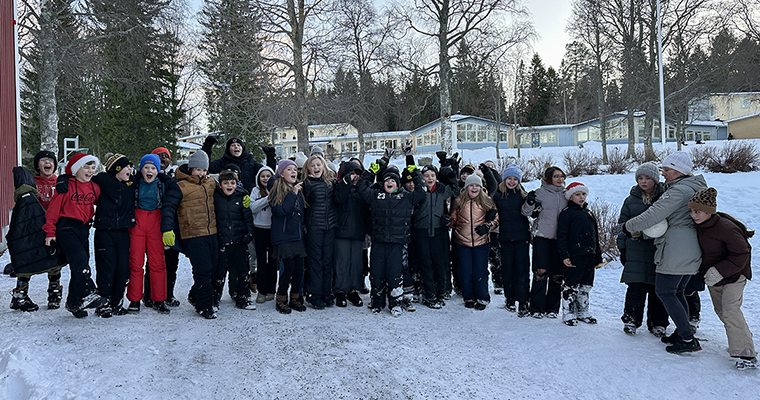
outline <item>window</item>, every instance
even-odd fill
[[[751,99],[749,98],[741,98],[740,103],[741,108],[750,108],[751,104]]]
[[[488,128],[485,126],[480,126],[480,124],[477,128],[477,141],[480,142],[485,142],[487,138],[487,134]]]
[[[420,133],[416,138],[416,146],[418,147],[422,147],[423,145],[423,137]]]
[[[509,131],[507,130],[505,130],[500,132],[500,141],[506,143],[508,142]]]
[[[284,131],[281,135],[281,139],[284,140],[287,138],[287,133],[285,132]]]
[[[578,129],[578,134],[577,138],[578,142],[583,142],[588,141],[588,136],[589,128],[584,128],[579,130]]]
[[[711,140],[711,131],[702,131],[701,134],[702,140],[704,141]]]
[[[556,132],[554,131],[545,131],[540,133],[540,139],[542,144],[555,144],[556,142]]]
[[[296,147],[297,146],[290,146],[290,153],[293,154],[297,152]]]
[[[691,130],[687,130],[686,133],[686,140],[689,141],[693,141],[694,139],[694,137],[695,131]]]
[[[667,139],[675,139],[675,128],[671,126],[668,126],[667,129]]]

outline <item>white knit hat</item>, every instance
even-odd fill
[[[296,158],[294,160],[298,169],[303,168],[304,165],[308,158],[303,152],[299,152],[297,153],[296,153],[294,157]]]
[[[691,158],[687,152],[681,151],[677,151],[667,156],[663,161],[661,167],[665,168],[666,167],[680,172],[685,175],[690,175],[692,171],[693,165]]]

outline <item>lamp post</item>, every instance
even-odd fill
[[[666,136],[665,115],[664,94],[663,71],[662,39],[662,28],[661,5],[659,0],[657,0],[657,29],[658,63],[659,86],[660,106],[660,125],[661,143],[664,149],[666,146]]]

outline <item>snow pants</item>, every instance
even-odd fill
[[[182,240],[182,244],[185,254],[188,258],[192,266],[192,273],[194,282],[189,294],[189,298],[197,311],[212,308],[213,290],[212,278],[216,269],[218,268],[218,243],[216,235],[209,235]]]
[[[501,257],[501,244],[499,241],[499,234],[495,232],[490,232],[489,261],[489,266],[491,274],[491,278],[494,288],[503,288],[502,262]]]
[[[459,281],[464,300],[476,300],[481,303],[486,304],[490,303],[490,296],[488,290],[488,264],[489,244],[488,243],[474,247],[457,244]]]
[[[562,262],[559,258],[556,239],[549,239],[536,236],[533,240],[533,267],[532,265],[533,277],[530,299],[530,311],[533,313],[558,313],[560,304],[560,295],[563,283],[562,270]]]
[[[173,248],[163,249],[163,255],[165,264],[166,278],[166,299],[170,299],[175,298],[174,291],[178,267],[180,252]],[[150,299],[152,291],[150,276],[150,261],[149,259],[145,266],[144,285],[144,292],[143,299]]]
[[[429,301],[443,300],[443,297],[446,290],[446,279],[448,267],[448,256],[449,248],[447,228],[443,227],[435,230],[434,237],[428,237],[427,230],[423,229],[420,230],[416,229],[412,231],[412,239],[411,252],[418,263],[424,298]]]
[[[625,324],[629,319],[637,327],[642,326],[645,307],[648,298],[648,306],[646,306],[647,322],[647,328],[651,330],[655,326],[667,327],[669,324],[669,317],[662,302],[655,293],[655,285],[644,283],[629,283],[626,291],[624,309],[624,314],[621,318]]]
[[[520,306],[527,305],[530,288],[530,274],[529,241],[506,241],[500,243],[501,259],[501,274],[502,276],[505,300],[509,303],[519,302]]]
[[[362,244],[364,240],[339,239],[335,239],[334,245],[335,269],[333,291],[335,293],[342,293],[347,294],[352,292],[361,290],[363,286]]]
[[[269,229],[254,227],[254,235],[257,264],[256,280],[258,293],[266,295],[275,293],[277,280],[278,268],[277,260],[273,258],[273,247],[271,241],[271,230]]]
[[[391,243],[373,242],[370,254],[371,308],[377,308],[381,309],[385,307],[386,297],[388,298],[388,305],[391,309],[398,304],[403,294],[402,279],[402,269],[404,244],[398,243]]]
[[[167,299],[166,286],[166,268],[161,229],[160,231],[161,217],[160,209],[151,211],[135,209],[136,225],[129,229],[130,237],[130,255],[129,262],[130,274],[127,289],[127,299],[132,302],[140,301],[143,297],[143,281],[146,252],[148,261],[151,266],[148,272],[150,280],[156,284],[149,289],[149,298],[156,303]]]
[[[335,236],[335,229],[327,230],[309,230],[306,236],[307,266],[306,291],[310,298],[320,299],[326,302],[332,298],[333,270],[334,266],[333,261],[333,255]]]
[[[58,250],[63,252],[67,259],[70,267],[71,273],[68,289],[68,293],[65,306],[68,311],[74,312],[80,310],[84,297],[97,292],[96,286],[91,277],[91,270],[89,266],[89,257],[90,253],[89,244],[89,224],[84,224],[79,220],[63,217],[56,224],[56,241],[58,246]]]
[[[224,290],[225,278],[228,272],[232,284],[234,276],[234,286],[230,291],[236,295],[232,298],[243,297],[248,297],[250,294],[250,289],[248,277],[250,270],[248,249],[248,245],[244,243],[234,243],[236,244],[219,245],[219,264],[215,271],[212,283],[214,288],[214,296],[217,301],[221,298]]]
[[[94,236],[96,279],[99,295],[108,300],[111,307],[116,308],[121,305],[130,275],[130,235],[129,228],[112,230],[96,229]]]
[[[657,273],[655,280],[655,292],[662,302],[669,315],[677,327],[678,333],[684,341],[689,341],[693,339],[693,332],[689,321],[688,304],[684,292],[691,275],[669,275]]]
[[[741,310],[741,306],[743,301],[743,291],[746,284],[746,278],[742,275],[736,282],[727,284],[720,286],[708,286],[709,291],[715,312],[724,325],[728,340],[728,351],[731,357],[753,358],[757,356],[753,341],[753,336],[748,326]]]

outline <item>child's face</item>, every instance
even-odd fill
[[[505,179],[505,185],[508,189],[512,189],[516,188],[519,183],[519,181],[516,177],[512,176],[510,176]]]
[[[394,192],[398,189],[398,185],[394,179],[388,179],[384,181],[383,187],[385,192],[389,194],[390,194]]]
[[[233,194],[237,186],[237,181],[233,180],[223,180],[220,184],[220,186],[225,195],[229,196]]]
[[[232,143],[230,146],[230,154],[234,157],[238,157],[242,155],[243,149],[242,145],[239,143]]]
[[[130,178],[132,171],[132,166],[130,165],[126,165],[128,166],[123,167],[116,175],[117,180],[122,181],[120,182],[128,181]]]
[[[272,176],[271,172],[267,170],[260,172],[259,178],[259,182],[262,186],[266,187],[269,180]]]
[[[75,175],[76,179],[82,182],[89,182],[94,174],[96,169],[95,162],[92,161],[87,163],[78,170]]]
[[[158,171],[156,167],[152,164],[145,164],[141,170],[141,172],[143,179],[146,183],[152,183],[155,179],[158,173]]]
[[[571,195],[570,200],[571,201],[576,204],[580,206],[584,206],[582,205],[585,204],[586,198],[587,196],[585,192],[581,191],[577,191]]]
[[[316,178],[320,178],[323,172],[324,168],[324,167],[321,161],[317,159],[316,159],[310,164],[308,173],[312,176]]]
[[[650,177],[646,175],[641,175],[637,177],[637,183],[641,190],[645,193],[650,193],[653,191],[655,184],[654,180]]]
[[[170,164],[171,160],[170,156],[167,154],[162,152],[158,154],[158,155],[160,162],[161,168],[165,170]]]
[[[431,170],[427,170],[429,171],[425,171],[422,175],[423,179],[428,190],[432,190],[432,189],[436,182],[437,181],[435,172]]]
[[[38,162],[38,167],[41,176],[48,178],[54,174],[55,170],[55,163],[53,159],[48,157],[42,157]]]
[[[565,185],[565,176],[562,172],[557,170],[553,173],[552,178],[552,184],[555,186],[564,187]]]
[[[403,184],[404,187],[407,191],[412,192],[415,190],[415,183],[412,181],[410,181]]]
[[[466,180],[471,174],[467,172],[462,172],[460,175],[460,180],[463,182],[467,181]]]
[[[703,211],[694,209],[690,209],[690,215],[693,220],[696,224],[700,224],[708,220],[711,216],[711,214],[709,214]]]
[[[470,184],[467,188],[468,195],[469,195],[471,199],[473,199],[477,197],[480,193],[482,189],[480,185],[474,184]]]
[[[295,165],[288,165],[283,172],[281,176],[287,182],[291,184],[295,184],[297,180],[298,175],[298,171]]]
[[[208,171],[206,169],[198,168],[191,168],[191,172],[190,170],[192,176],[197,176],[201,178],[205,178],[207,174]]]

